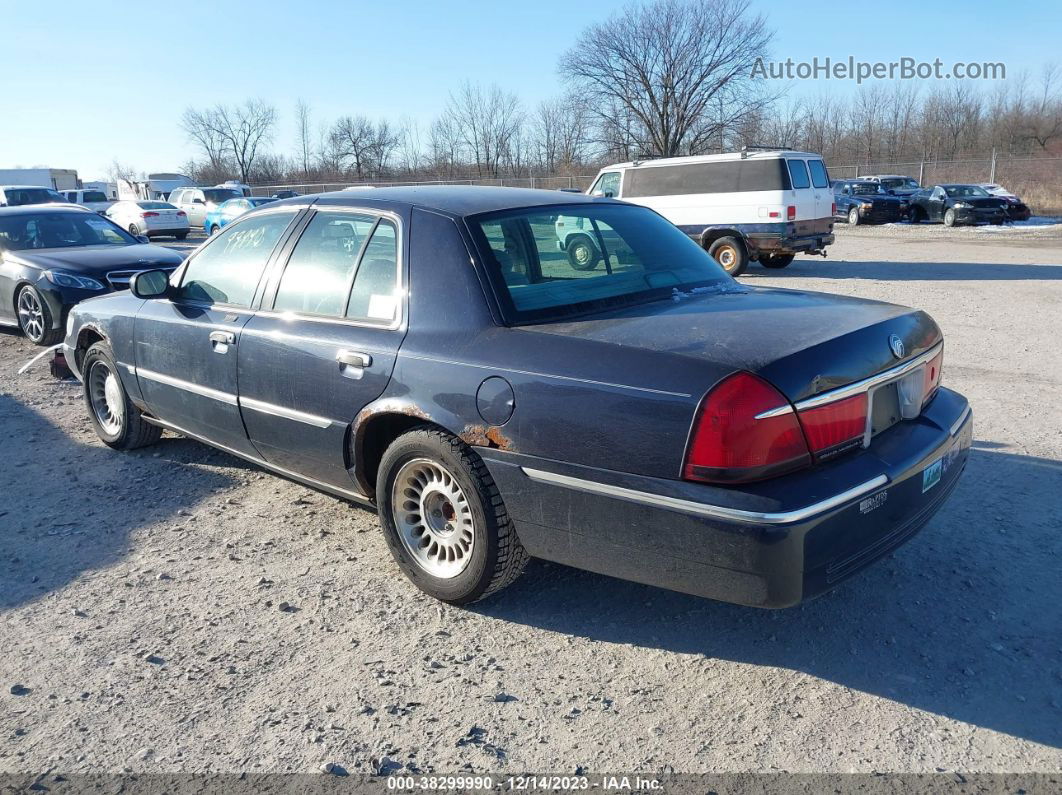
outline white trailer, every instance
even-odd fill
[[[0,169],[0,184],[36,186],[51,188],[55,190],[71,190],[80,188],[76,169],[31,168],[29,169]]]

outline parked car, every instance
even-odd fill
[[[68,204],[67,199],[56,191],[49,188],[37,186],[7,185],[0,185],[0,207],[58,203]]]
[[[293,190],[283,189],[285,190],[279,190],[272,194],[272,199],[285,199],[294,198],[300,196],[301,194]]]
[[[620,163],[602,169],[587,193],[592,196],[614,197],[655,209],[706,249],[730,275],[739,276],[753,260],[768,268],[787,268],[797,253],[822,254],[833,241],[833,197],[826,168],[819,154],[774,149],[754,150],[725,154]]]
[[[185,212],[191,227],[204,228],[207,214],[225,201],[243,196],[240,192],[231,188],[191,188],[185,187],[175,189],[169,196],[168,201],[178,209]]]
[[[892,195],[903,197],[909,197],[922,189],[918,180],[908,176],[898,175],[871,175],[869,176],[858,176],[859,180],[874,182],[880,184],[884,190]]]
[[[228,224],[246,212],[258,207],[276,200],[271,197],[248,197],[227,200],[210,211],[207,215],[204,226],[207,235],[213,235],[217,233]]]
[[[986,183],[978,185],[992,196],[996,196],[1004,199],[1007,203],[1006,211],[1007,211],[1008,220],[1015,221],[1027,221],[1031,216],[1031,210],[1018,196],[1007,190],[1000,185],[995,183]]]
[[[907,213],[907,202],[896,196],[887,194],[879,183],[861,180],[839,180],[834,183],[834,199],[835,217],[847,220],[848,225],[891,223],[903,220]]]
[[[171,236],[178,240],[183,240],[187,238],[190,228],[186,212],[178,209],[171,203],[160,201],[141,200],[135,201],[118,201],[107,211],[107,216],[134,236],[143,235],[148,237]]]
[[[978,185],[950,184],[927,187],[912,197],[909,211],[910,219],[913,223],[924,221],[935,222],[942,222],[947,226],[982,223],[1001,224],[1007,220],[1007,201],[1001,198],[994,197]]]
[[[515,580],[528,555],[723,600],[766,607],[789,606],[835,585],[910,538],[941,506],[965,465],[973,428],[967,400],[941,385],[943,336],[928,314],[901,306],[812,292],[740,286],[695,243],[654,211],[611,200],[511,188],[433,186],[333,193],[273,204],[247,213],[197,249],[176,273],[137,273],[127,293],[86,302],[73,309],[63,354],[81,379],[91,422],[106,445],[125,450],[156,442],[163,428],[199,439],[294,480],[378,509],[388,545],[400,568],[424,592],[452,604],[469,603]],[[626,244],[590,274],[574,269],[555,243],[558,215],[610,230]]]
[[[71,306],[87,298],[126,288],[133,273],[146,269],[173,270],[182,260],[181,255],[166,249],[145,244],[147,239],[133,237],[104,216],[64,202],[62,206],[42,205],[0,208],[0,324],[19,327],[30,341],[39,345],[52,345],[62,340],[67,312]]]
[[[97,189],[79,189],[75,190],[58,191],[68,202],[79,205],[99,213],[104,214],[115,202],[107,197],[106,193]]]

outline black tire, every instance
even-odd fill
[[[749,261],[748,254],[743,243],[738,238],[731,236],[716,239],[709,247],[708,252],[727,273],[735,277],[744,273],[748,266]]]
[[[589,271],[594,269],[601,260],[601,254],[588,235],[581,234],[570,236],[566,246],[568,261],[572,268],[581,271]]]
[[[206,232],[208,236],[212,236],[218,233],[220,229],[217,225],[213,225],[206,228]]]
[[[15,304],[19,327],[24,336],[31,342],[36,345],[45,347],[54,345],[62,340],[64,335],[63,329],[52,329],[53,319],[49,305],[37,289],[31,285],[25,285],[16,293]]]
[[[158,442],[162,429],[143,420],[141,411],[131,402],[122,384],[117,365],[109,346],[103,342],[97,342],[88,349],[82,363],[83,391],[91,422],[97,434],[103,442],[114,449],[130,450]],[[112,384],[107,383],[109,378],[115,379]]]
[[[858,208],[853,207],[849,211],[847,217],[847,223],[851,226],[856,226],[860,224],[860,218]]]
[[[381,525],[393,556],[405,575],[424,593],[452,605],[464,605],[485,597],[511,584],[521,573],[528,559],[496,486],[481,458],[466,444],[442,430],[425,425],[403,434],[388,447],[380,463],[377,481],[377,501]],[[427,569],[437,536],[427,529],[429,521],[453,521],[460,526],[460,517],[445,516],[437,510],[431,511],[439,520],[428,519],[431,481],[417,493],[414,489],[420,480],[408,474],[418,466],[440,468],[455,481],[465,499],[461,509],[471,524],[470,543],[462,569],[446,576],[438,576]],[[396,508],[394,489],[398,477],[413,488],[404,492],[406,502]],[[415,544],[428,558],[423,563],[415,558],[409,547]],[[436,550],[434,565],[451,565]],[[405,536],[403,529],[415,524],[413,532]],[[415,527],[422,527],[423,531],[417,536]]]
[[[788,267],[795,259],[795,254],[785,254],[783,255],[761,255],[759,261],[762,266],[769,269],[780,269]]]
[[[924,211],[919,207],[911,207],[908,212],[908,219],[911,224],[916,224],[922,222]]]
[[[943,222],[946,227],[951,227],[955,226],[956,222],[956,215],[953,209],[950,208],[945,211],[943,218]]]
[[[135,237],[140,235],[140,231],[136,224],[131,224],[128,228],[129,233]]]
[[[178,233],[174,235],[175,239],[179,241],[183,241],[184,240],[188,237],[188,233],[186,232],[182,232],[184,233]]]

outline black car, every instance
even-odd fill
[[[947,226],[984,223],[1001,224],[1008,220],[1007,201],[1002,198],[993,196],[978,185],[956,184],[947,184],[924,188],[912,197],[909,213],[911,222],[915,223],[923,221],[942,222]]]
[[[89,414],[100,439],[117,450],[156,442],[164,428],[200,440],[308,485],[377,508],[392,555],[412,582],[434,597],[456,604],[471,602],[512,582],[530,556],[741,604],[779,608],[821,593],[906,541],[932,517],[959,480],[972,438],[971,411],[964,397],[941,386],[942,332],[926,313],[894,305],[811,292],[740,286],[695,242],[650,209],[604,198],[505,188],[436,186],[322,194],[274,204],[248,212],[195,251],[176,273],[137,273],[128,292],[83,302],[73,309],[63,354],[82,380]],[[601,231],[602,257],[590,268],[576,269],[556,243],[558,217]]]
[[[0,325],[17,326],[36,345],[51,345],[61,341],[68,308],[86,298],[126,288],[133,273],[147,269],[173,270],[184,260],[181,254],[146,243],[148,238],[135,238],[99,213],[65,204],[0,208]]]
[[[846,219],[850,225],[899,222],[906,216],[907,202],[895,196],[887,194],[878,183],[860,180],[838,180],[833,183],[834,195],[834,217]]]

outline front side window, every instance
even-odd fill
[[[808,166],[810,171],[812,184],[817,188],[824,188],[829,186],[829,178],[824,163],[820,160],[808,160]]]
[[[620,180],[621,176],[620,172],[607,172],[600,177],[591,192],[592,196],[614,197],[619,195],[620,189]]]
[[[339,317],[344,316],[348,297],[363,246],[376,222],[376,217],[340,212],[317,212],[300,237],[284,270],[273,306],[274,310]]]
[[[295,212],[267,214],[227,227],[194,256],[187,264],[179,292],[180,297],[192,301],[248,307],[252,302],[258,282],[271,254],[295,214]]]
[[[811,185],[805,161],[801,160],[791,159],[787,161],[790,173],[793,189],[800,189],[809,188]]]
[[[658,214],[641,207],[618,205],[566,205],[549,208],[508,211],[471,219],[471,226],[482,249],[504,309],[514,322],[527,322],[576,314],[608,307],[669,298],[674,291],[701,288],[711,291],[733,289],[733,282],[702,248]]]

